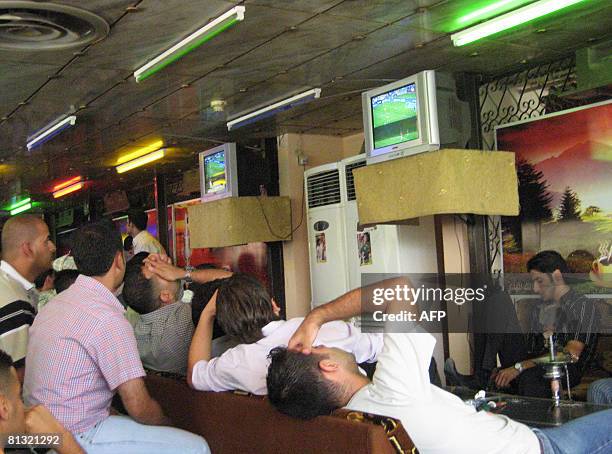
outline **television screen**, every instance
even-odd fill
[[[225,151],[223,150],[204,157],[205,183],[205,193],[207,194],[221,192],[225,191],[226,187],[226,172]]]
[[[374,149],[377,149],[405,142],[414,140],[419,138],[417,97],[416,86],[415,82],[372,97],[371,99],[372,129],[374,145]]]

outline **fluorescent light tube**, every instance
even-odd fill
[[[116,166],[117,173],[123,173],[133,169],[157,160],[163,158],[165,154],[165,149],[161,149],[156,151],[132,160],[120,165]]]
[[[585,0],[540,0],[484,22],[451,35],[454,46],[461,46],[511,28],[557,11]]]
[[[52,193],[54,198],[59,198],[68,194],[72,193],[81,189],[84,187],[84,181],[83,183],[82,181],[63,188]]]
[[[82,180],[82,176],[76,176],[78,177],[71,178],[71,179],[64,182],[60,183],[55,186],[54,185],[53,191],[57,191],[61,189],[69,186],[78,182]]]
[[[320,97],[321,89],[319,88],[314,88],[273,104],[236,118],[226,123],[227,125],[228,131],[260,120],[264,118],[272,116],[280,112],[288,110],[298,105],[303,104]]]
[[[148,145],[140,148],[127,154],[120,156],[116,163],[118,165],[135,159],[139,157],[147,154],[157,150],[163,148],[164,144],[163,140],[158,140]]]
[[[21,200],[13,203],[13,204],[8,207],[8,210],[12,210],[18,208],[31,202],[31,198],[29,197],[26,198]]]
[[[206,42],[244,18],[245,6],[236,6],[204,26],[167,50],[134,72],[134,77],[137,83],[144,80]]]
[[[23,212],[28,210],[32,208],[32,205],[29,198],[28,197],[27,202],[27,203],[19,205],[19,206],[14,208],[10,210],[10,215],[12,216]]]
[[[60,121],[49,126],[37,133],[27,142],[27,146],[28,150],[29,150],[44,143],[63,131],[76,123],[76,116],[72,115],[65,118]]]

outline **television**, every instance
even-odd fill
[[[236,143],[225,143],[219,146],[203,151],[199,153],[200,186],[201,192],[201,200],[208,201],[238,195],[237,182],[237,172]]]
[[[366,158],[369,164],[428,151],[440,149],[440,136],[438,126],[438,115],[436,99],[436,80],[434,71],[423,71],[419,73],[395,82],[362,93],[362,101]]]

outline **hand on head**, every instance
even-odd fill
[[[311,353],[313,344],[320,328],[320,324],[312,320],[307,316],[288,342],[288,349],[293,351],[300,352],[307,355]]]
[[[151,254],[144,260],[144,264],[149,271],[168,281],[173,281],[182,279],[185,273],[182,269],[177,267],[172,264],[170,257],[164,254]]]

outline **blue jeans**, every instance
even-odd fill
[[[587,397],[588,402],[600,404],[612,405],[612,378],[607,378],[605,379],[601,379],[594,382],[589,386]]]
[[[192,433],[171,427],[143,425],[126,416],[109,416],[89,430],[75,436],[77,441],[88,454],[151,454],[155,453],[166,454],[184,453],[189,454],[210,454],[210,450],[205,440],[201,437]]]
[[[532,429],[536,434],[541,443],[543,454],[608,454],[612,452],[612,409],[590,414],[574,420],[555,428],[537,429]]]

